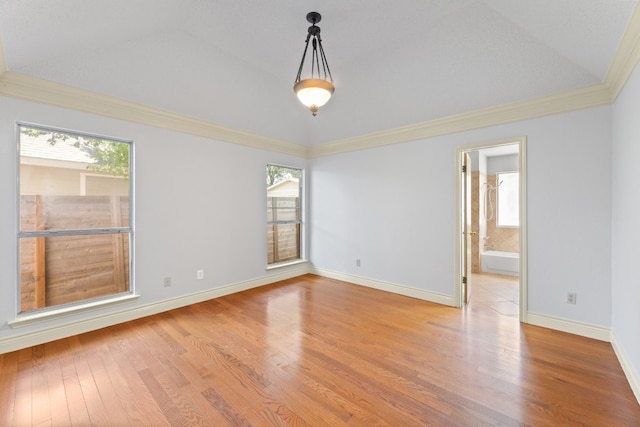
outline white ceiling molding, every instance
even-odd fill
[[[297,144],[226,127],[203,120],[107,96],[15,72],[7,71],[0,78],[0,94],[16,98],[43,103],[118,119],[148,125],[226,142],[234,143],[260,149],[306,157],[307,153],[307,147]]]
[[[310,147],[309,157],[318,157],[421,139],[513,122],[549,115],[609,104],[611,100],[610,91],[604,84],[600,84],[543,97],[498,106],[472,112],[464,113],[409,126],[398,128]]]
[[[229,128],[202,120],[107,96],[14,72],[7,71],[0,78],[0,95],[33,101],[143,124],[256,148],[303,157],[317,157],[371,148],[453,133],[602,105],[611,103],[611,91],[606,85],[601,84],[575,90],[447,117],[417,124],[332,142],[310,147]]]
[[[636,5],[632,15],[613,59],[605,80],[605,85],[611,90],[612,102],[616,99],[638,62],[640,62],[640,5]]]

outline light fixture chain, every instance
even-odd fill
[[[300,65],[295,82],[299,82],[301,79],[301,75],[305,60],[311,34],[308,34],[306,38],[305,50],[304,50],[302,58]]]
[[[323,68],[325,80],[328,74],[330,81],[333,82],[333,79],[330,70],[328,62],[325,55],[321,40],[319,40],[319,48],[322,61]]]
[[[318,40],[317,36],[314,36],[313,40],[312,65],[311,67],[312,71],[312,76],[310,77],[314,78],[314,72],[317,71],[318,78],[320,78],[320,62],[318,57],[317,40]]]

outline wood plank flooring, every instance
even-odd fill
[[[342,426],[640,426],[640,408],[608,343],[518,323],[516,317],[491,315],[479,310],[452,308],[310,275],[293,279],[35,347],[0,355],[0,426],[134,425],[139,426]]]

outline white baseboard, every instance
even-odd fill
[[[610,329],[603,327],[565,319],[539,314],[529,312],[526,317],[527,317],[526,323],[551,329],[557,330],[603,341],[610,342]]]
[[[619,361],[632,390],[639,404],[640,404],[640,377],[630,362],[625,353],[623,349],[620,345],[614,332],[612,330],[610,336],[610,341],[612,345],[614,351]]]
[[[70,322],[0,339],[0,354],[9,352],[84,333],[121,323],[193,304],[265,285],[309,273],[309,266],[304,267],[276,274],[231,284],[213,289],[176,297],[158,302],[100,315],[87,319]]]
[[[454,297],[433,292],[418,289],[405,286],[347,274],[323,269],[312,268],[310,273],[325,277],[343,281],[388,292],[402,295],[432,302],[449,306],[456,306],[456,302]]]

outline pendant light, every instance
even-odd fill
[[[309,12],[306,17],[307,21],[312,24],[308,29],[308,33],[304,50],[294,86],[294,90],[298,98],[303,104],[309,108],[313,116],[316,116],[319,108],[325,104],[330,98],[334,91],[333,81],[323,48],[320,33],[320,28],[316,25],[321,19],[321,15],[317,12]],[[312,45],[311,60],[311,78],[301,79],[301,77],[310,41]]]

